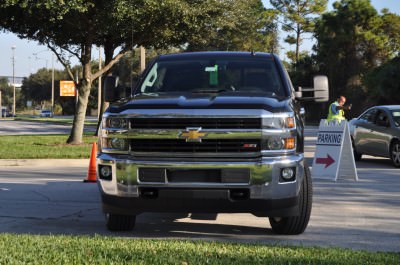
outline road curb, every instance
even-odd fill
[[[74,166],[78,167],[83,166],[88,166],[89,164],[89,159],[0,159],[0,166],[6,167],[10,166],[47,166],[52,164],[63,165],[66,167]]]

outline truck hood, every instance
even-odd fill
[[[211,94],[199,94],[175,95],[171,94],[165,95],[140,95],[126,102],[123,102],[116,104],[109,108],[108,112],[113,113],[118,113],[130,109],[262,109],[274,113],[290,111],[289,103],[289,99],[281,99],[269,97],[264,94],[252,94],[252,95],[241,93],[235,93]]]

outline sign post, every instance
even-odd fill
[[[321,120],[320,122],[316,145],[316,150],[313,161],[312,172],[312,177],[316,178],[336,181],[340,177],[350,177],[357,181],[358,177],[355,163],[349,129],[347,121],[343,121],[339,123],[333,122],[328,123],[326,120]]]

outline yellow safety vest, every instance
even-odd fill
[[[345,120],[344,113],[344,111],[342,109],[338,111],[338,114],[334,114],[332,111],[332,106],[334,105],[339,106],[339,103],[336,101],[329,106],[329,110],[328,114],[327,121],[330,122],[333,120],[337,120],[338,122],[342,122],[340,121]]]

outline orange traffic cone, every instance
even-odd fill
[[[88,178],[84,179],[84,182],[97,182],[96,171],[96,163],[97,149],[97,145],[95,141],[92,146],[91,157],[90,155],[90,160],[87,177]]]

